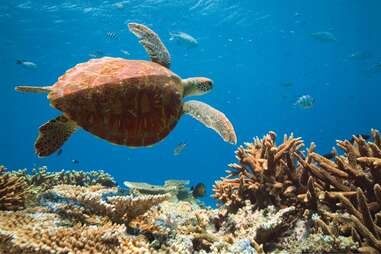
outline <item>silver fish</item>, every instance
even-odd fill
[[[181,143],[177,145],[174,150],[173,154],[176,156],[180,155],[187,145],[186,143]]]
[[[107,32],[106,34],[107,38],[112,39],[117,39],[118,37],[117,33],[113,32]]]
[[[313,107],[315,103],[315,101],[313,97],[309,95],[303,95],[298,98],[294,104],[295,106],[299,106],[301,108],[305,109],[309,109]]]
[[[332,42],[337,41],[336,37],[330,32],[313,32],[315,33],[310,33],[310,35],[312,38],[321,42]]]
[[[37,65],[33,62],[25,60],[17,60],[16,63],[17,64],[21,65],[26,68],[29,69],[37,69]]]
[[[196,39],[190,35],[184,32],[171,32],[169,33],[170,37],[169,40],[171,41],[175,41],[180,44],[182,44],[188,47],[195,47],[199,44],[198,43],[197,39]]]

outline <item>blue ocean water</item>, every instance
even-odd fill
[[[50,106],[45,94],[27,94],[13,91],[16,85],[51,85],[68,69],[91,58],[91,54],[138,59],[149,59],[144,50],[127,28],[129,22],[143,23],[159,34],[172,56],[172,70],[183,78],[195,76],[206,76],[214,80],[214,90],[209,94],[196,98],[213,106],[224,112],[234,125],[238,138],[238,145],[251,140],[255,136],[261,136],[272,130],[277,132],[280,139],[286,132],[302,136],[307,145],[313,141],[318,145],[317,150],[322,153],[328,152],[338,139],[350,138],[352,134],[367,133],[373,128],[380,128],[381,56],[381,20],[380,16],[381,2],[377,0],[357,1],[353,0],[291,1],[225,0],[128,0],[122,2],[93,0],[51,1],[8,1],[0,0],[0,63],[1,91],[0,162],[11,169],[28,168],[46,164],[50,170],[71,169],[94,170],[103,169],[113,175],[120,184],[124,180],[161,184],[168,179],[190,179],[192,184],[204,182],[210,195],[213,181],[224,175],[228,163],[235,162],[234,150],[238,147],[223,142],[219,136],[188,116],[182,117],[175,129],[164,141],[151,148],[133,149],[112,145],[82,130],[74,134],[65,144],[61,155],[40,159],[34,153],[34,143],[40,125],[61,114]],[[198,40],[198,46],[189,48],[170,39],[169,33],[181,31],[191,35]],[[305,109],[294,104],[301,95],[309,95],[314,98],[313,108]],[[334,36],[334,40],[324,41],[314,38],[310,33],[326,32]],[[28,60],[36,64],[38,68],[32,69],[16,64],[16,60]],[[188,144],[179,156],[172,155],[176,145],[183,142]],[[204,198],[207,203],[213,203],[209,198]],[[114,36],[106,36],[110,31]],[[71,160],[79,160],[75,165]]]

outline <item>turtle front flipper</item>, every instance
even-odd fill
[[[143,46],[153,62],[157,63],[167,68],[170,68],[171,60],[169,52],[156,33],[147,27],[141,24],[135,23],[128,23],[129,30],[139,39],[139,41]]]
[[[205,103],[198,101],[193,100],[184,103],[183,108],[183,113],[188,114],[197,120],[205,125],[206,127],[211,128],[217,132],[223,139],[223,140],[232,144],[237,144],[237,138],[233,127],[231,123],[225,115],[221,112]]]
[[[67,118],[63,115],[51,120],[43,125],[39,129],[39,135],[36,141],[35,145],[36,153],[39,157],[43,157],[48,156],[58,150],[76,129],[78,128],[75,122]]]

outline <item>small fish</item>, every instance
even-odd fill
[[[284,87],[292,87],[293,86],[293,82],[289,81],[285,81],[287,82],[281,82],[280,85]]]
[[[322,156],[328,159],[333,159],[335,157],[335,153],[331,152],[326,154],[325,154]]]
[[[126,50],[121,49],[121,50],[119,51],[125,55],[130,55],[130,53]]]
[[[118,37],[117,33],[113,32],[107,32],[106,34],[107,38],[112,39],[117,39]]]
[[[89,54],[90,57],[95,58],[99,58],[104,56],[104,53],[102,51],[98,50],[93,53]]]
[[[198,198],[203,197],[206,195],[206,189],[205,184],[201,183],[200,183],[196,184],[197,185],[191,187],[192,194],[194,198]]]
[[[79,160],[75,159],[73,159],[72,162],[74,164],[79,164]]]
[[[184,32],[171,32],[169,33],[170,37],[169,40],[171,41],[175,41],[179,44],[181,44],[190,48],[192,47],[196,47],[198,45],[198,41],[195,38],[188,34]]]
[[[371,54],[369,52],[365,51],[357,51],[355,52],[354,52],[349,55],[348,56],[349,59],[356,60],[364,60],[370,58]]]
[[[308,95],[303,95],[298,98],[294,104],[295,106],[299,106],[301,108],[305,109],[309,109],[313,107],[315,102],[314,98],[312,96]]]
[[[337,41],[336,37],[330,32],[313,32],[315,33],[310,33],[310,35],[312,38],[321,42],[332,42]]]
[[[63,149],[62,148],[57,151],[57,156],[60,156],[62,153]]]
[[[354,136],[359,137],[361,136],[364,140],[366,140],[367,141],[372,138],[370,135],[366,134],[358,134]],[[322,156],[328,159],[332,159],[334,158],[336,154],[334,152],[330,152],[330,153],[325,154]],[[352,144],[354,144],[355,140],[353,137],[348,141]]]
[[[17,64],[21,65],[26,68],[29,69],[37,69],[37,65],[33,62],[25,60],[17,60],[16,63]]]
[[[177,145],[174,150],[173,154],[176,156],[180,155],[187,145],[186,143],[181,143]]]
[[[116,2],[118,3],[113,3],[115,4],[111,5],[117,9],[121,9],[120,10],[124,8],[125,7],[124,2]]]

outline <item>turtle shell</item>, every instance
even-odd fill
[[[154,144],[166,137],[175,126],[182,113],[183,86],[179,77],[168,69],[158,64],[152,62],[135,60],[129,60],[118,58],[105,57],[103,58],[93,59],[87,62],[79,64],[66,72],[53,86],[48,96],[52,106],[63,112],[69,118],[74,121],[85,130],[101,138],[116,144],[128,146],[146,146]]]

